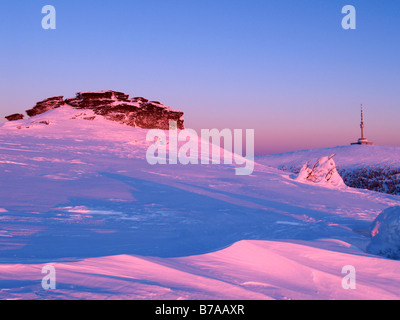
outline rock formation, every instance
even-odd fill
[[[36,103],[36,104],[32,109],[26,110],[27,115],[31,117],[41,114],[49,110],[57,108],[65,104],[64,99],[63,101],[63,96],[55,96],[57,97],[52,97]]]
[[[15,113],[17,114],[13,114],[5,117],[8,121],[13,121],[20,120],[24,119],[24,115],[23,114]]]
[[[176,121],[178,129],[184,129],[183,112],[174,110],[157,101],[150,101],[142,97],[135,97],[130,99],[128,94],[109,90],[108,91],[90,92],[78,92],[74,98],[63,99],[63,96],[57,96],[46,99],[37,103],[33,108],[26,111],[30,118],[50,110],[66,105],[79,109],[91,109],[96,115],[100,115],[110,120],[115,121],[134,127],[169,130],[169,120]],[[6,117],[7,120],[20,120],[24,116],[15,114]]]

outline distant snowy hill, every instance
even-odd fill
[[[396,167],[400,167],[400,147],[376,145],[348,145],[328,148],[303,150],[299,151],[277,154],[257,157],[259,162],[275,167],[284,166],[288,168],[291,167],[301,167],[304,161],[316,162],[320,158],[329,155],[335,154],[335,161],[338,167],[357,168],[369,166],[369,167],[382,165],[386,165]]]
[[[0,126],[0,299],[375,299],[396,299],[400,297],[399,261],[385,259],[365,252],[371,240],[370,231],[372,222],[383,210],[400,205],[400,197],[337,185],[327,186],[295,180],[292,173],[276,169],[281,166],[302,166],[305,160],[315,161],[335,153],[336,165],[357,168],[365,160],[372,165],[382,161],[396,167],[398,149],[375,146],[371,149],[348,147],[264,157],[257,159],[253,174],[246,176],[235,176],[233,165],[149,165],[144,157],[149,144],[145,138],[148,130],[109,120],[93,111],[64,105],[31,117],[9,122]],[[42,266],[53,264],[57,273],[57,289],[45,291],[41,286]],[[348,265],[355,266],[357,273],[357,290],[347,290],[342,287],[342,268]]]
[[[331,148],[305,150],[293,152],[257,157],[259,163],[283,170],[298,173],[303,165],[307,162],[314,163],[321,157],[328,156],[335,154],[334,159],[339,173],[347,185],[356,188],[365,189],[392,194],[400,195],[400,147],[372,145],[351,145]]]

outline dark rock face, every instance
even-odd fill
[[[111,91],[93,92],[83,92],[77,93],[77,98],[84,100],[94,100],[109,99],[121,101],[128,101],[130,95],[120,92],[113,91],[109,90]]]
[[[133,102],[148,102],[149,100],[142,97],[135,97],[130,100]]]
[[[100,92],[78,92],[75,98],[65,100],[66,103],[78,109],[92,109],[96,114],[101,115],[110,120],[116,121],[130,126],[150,129],[154,128],[158,129],[169,130],[169,120],[176,121],[178,129],[184,129],[184,121],[182,117],[184,113],[179,111],[174,111],[157,101],[149,102],[149,100],[142,97],[136,97],[129,100],[129,95],[120,92],[112,91],[104,91]]]
[[[130,126],[151,129],[156,129],[169,130],[169,120],[177,122],[178,129],[184,129],[183,112],[173,110],[158,101],[150,101],[142,97],[135,97],[129,100],[129,95],[121,92],[109,90],[110,91],[88,92],[77,92],[76,97],[63,100],[63,96],[52,97],[37,103],[34,108],[27,110],[27,114],[31,117],[61,106],[66,105],[79,109],[91,109],[96,115],[100,115],[110,120],[119,122]]]
[[[55,97],[51,97],[37,103],[36,104],[32,109],[26,110],[26,113],[31,117],[41,114],[49,110],[57,108],[65,104],[64,99],[63,101],[63,96],[57,96]]]
[[[4,117],[9,121],[14,121],[24,119],[24,115],[22,114],[20,114],[16,113],[18,114],[14,114]]]
[[[177,129],[184,129],[184,121],[180,118],[183,116],[183,112],[173,112],[166,110],[166,108],[162,106],[149,103],[145,103],[143,107],[138,111],[135,117],[136,119],[136,126],[144,128],[151,128],[156,127],[160,129],[167,130],[169,129],[169,121],[171,120],[177,122]]]

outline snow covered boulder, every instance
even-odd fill
[[[340,187],[345,185],[343,180],[337,171],[335,163],[333,159],[334,154],[329,157],[321,157],[310,169],[308,161],[303,167],[296,178],[297,181],[306,182],[311,182],[323,185],[330,186]]]
[[[371,227],[371,233],[372,239],[367,248],[367,252],[374,254],[383,256],[392,259],[400,260],[400,206],[391,207],[383,211],[374,221]]]

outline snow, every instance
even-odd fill
[[[335,154],[334,160],[339,168],[360,168],[378,166],[383,165],[396,167],[400,167],[400,147],[377,145],[349,145],[347,146],[340,146],[331,148],[313,149],[290,152],[272,155],[260,156],[257,159],[259,163],[277,168],[283,166],[289,169],[291,167],[296,167],[301,168],[305,161],[309,161],[310,163],[314,163],[322,157],[328,156]]]
[[[315,162],[334,153],[336,164],[361,165],[361,158],[372,154],[357,146],[348,157],[338,149],[314,151],[315,160],[295,155],[290,159],[281,156],[256,158],[253,175],[236,177],[233,165],[149,165],[145,159],[147,130],[129,127],[97,116],[91,121],[83,119],[91,115],[89,111],[64,106],[29,119],[10,122],[0,126],[0,299],[399,299],[400,262],[372,254],[366,250],[371,240],[370,233],[371,224],[383,210],[400,205],[400,196],[391,195],[339,186],[297,181],[290,172],[285,172],[269,166],[273,160],[275,164]],[[57,289],[45,290],[41,287],[42,267],[49,264],[55,267],[57,274]],[[342,288],[342,267],[353,265],[357,272],[357,287],[354,291]],[[396,148],[379,146],[380,158],[365,158],[368,163],[384,161],[396,163]]]
[[[400,206],[388,208],[381,213],[379,215],[374,221],[371,228],[371,234],[372,238],[370,243],[367,248],[367,252],[371,253],[384,256],[389,258],[398,259],[400,258]]]
[[[364,189],[396,195],[400,195],[400,147],[383,146],[375,145],[350,145],[341,147],[305,150],[274,155],[262,156],[257,157],[257,162],[272,167],[297,174],[303,169],[303,174],[307,175],[307,168],[303,168],[305,163],[314,164],[319,158],[335,154],[334,160],[336,165],[336,169],[344,183],[348,186],[360,189]]]
[[[56,299],[62,297],[66,299],[79,299],[83,298],[100,299],[214,299],[254,299],[258,300],[279,299],[398,299],[397,289],[400,284],[399,267],[397,261],[385,260],[365,254],[341,241],[321,239],[317,241],[280,242],[268,241],[240,241],[225,249],[212,253],[195,256],[172,258],[163,258],[123,255],[91,258],[75,261],[50,263],[57,271],[57,290],[46,291],[41,288],[40,281],[41,270],[44,264],[20,264],[0,265],[0,273],[4,279],[14,279],[16,273],[20,275],[14,286],[0,291],[0,298],[17,299]],[[341,284],[343,276],[340,269],[345,265],[354,265],[358,273],[357,290],[344,290]],[[18,285],[24,288],[19,290]]]
[[[333,159],[334,155],[323,157],[316,162],[312,168],[308,167],[308,162],[303,166],[298,175],[296,179],[297,181],[308,182],[316,183],[320,185],[336,187],[345,187],[345,183],[339,174],[336,168],[336,165]]]

